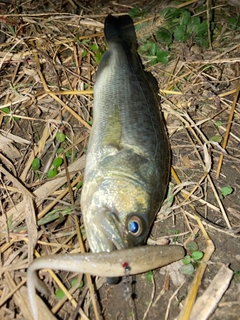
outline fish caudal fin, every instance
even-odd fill
[[[104,33],[109,47],[111,47],[111,43],[113,43],[120,42],[125,44],[129,47],[136,47],[137,45],[136,35],[134,27],[132,18],[131,17],[127,15],[117,17],[111,16],[113,15],[108,15],[105,20],[104,27]]]

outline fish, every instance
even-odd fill
[[[104,53],[98,68],[94,90],[93,123],[88,145],[83,187],[81,197],[81,206],[87,237],[91,252],[78,254],[56,254],[35,259],[29,267],[27,273],[28,295],[34,320],[38,320],[38,312],[35,294],[35,288],[47,296],[48,290],[38,277],[36,271],[42,268],[61,269],[67,271],[86,273],[93,275],[107,277],[109,283],[115,283],[114,279],[127,275],[142,273],[168,264],[184,257],[185,252],[183,247],[179,245],[155,246],[144,245],[147,239],[156,215],[162,204],[167,190],[170,172],[170,148],[163,117],[159,109],[158,85],[154,77],[144,69],[137,53],[137,40],[132,19],[128,16],[121,16],[117,18],[110,15],[105,19],[104,31],[109,50]]]
[[[143,245],[146,241],[155,218],[164,200],[169,181],[170,169],[170,148],[163,115],[160,109],[159,88],[156,80],[151,73],[145,71],[137,51],[137,40],[133,20],[127,15],[116,17],[109,15],[105,18],[104,31],[108,49],[103,55],[98,68],[94,87],[93,120],[87,151],[84,179],[81,197],[81,209],[90,250],[95,253],[111,251]]]

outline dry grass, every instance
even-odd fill
[[[18,289],[25,285],[27,267],[34,257],[62,252],[75,253],[84,251],[76,236],[78,230],[84,230],[80,213],[79,202],[85,159],[85,151],[90,130],[94,79],[97,67],[95,59],[96,53],[92,45],[98,44],[102,51],[106,49],[102,32],[104,18],[107,13],[127,13],[131,7],[125,2],[121,5],[110,3],[100,8],[94,1],[86,1],[78,13],[75,3],[69,0],[60,8],[58,3],[44,1],[36,4],[35,9],[29,2],[22,2],[22,8],[13,5],[8,7],[0,3],[0,10],[5,12],[0,18],[5,39],[0,45],[0,110],[7,107],[10,113],[0,112],[0,159],[0,193],[0,249],[1,255],[0,318],[15,319],[22,314],[25,319],[31,319],[28,309],[26,294]],[[239,33],[229,30],[225,24],[212,44],[212,49],[202,49],[187,43],[175,45],[172,50],[172,60],[166,65],[146,66],[159,81],[162,106],[166,119],[172,150],[172,182],[176,187],[174,205],[157,218],[155,225],[164,220],[178,221],[180,215],[184,221],[182,242],[195,233],[196,221],[199,216],[208,232],[214,230],[221,236],[237,239],[240,228],[240,218],[237,192],[240,187],[239,172],[239,124],[240,54]],[[81,275],[77,275],[78,283],[71,287],[70,283],[73,275],[42,271],[40,275],[45,277],[53,294],[60,285],[68,296],[57,303],[52,298],[48,303],[53,306],[52,312],[57,313],[59,318],[68,318],[77,305]],[[51,180],[46,177],[61,146],[60,156],[67,155],[67,161],[59,169],[58,175]],[[91,299],[86,288],[81,295],[82,318],[88,319]],[[231,15],[231,10],[223,17],[224,1],[218,0],[212,9],[219,22]],[[220,189],[226,185],[232,185],[234,192],[229,200],[220,198]],[[35,172],[30,168],[35,157],[41,159],[41,168]],[[159,22],[150,15],[148,33],[158,26]],[[55,139],[58,132],[63,132],[66,136],[65,141],[61,143]],[[132,6],[142,7],[144,1],[137,1]],[[98,289],[104,282],[100,279],[94,284]],[[216,142],[210,139],[217,135],[222,141]],[[85,237],[83,231],[83,240],[88,251]],[[61,283],[56,285],[52,278]],[[217,127],[216,120],[222,120]]]

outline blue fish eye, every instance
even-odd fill
[[[142,233],[143,228],[142,227],[142,222],[140,218],[136,216],[135,216],[131,217],[131,218],[128,223],[128,230],[132,235],[137,236],[141,235]]]
[[[138,232],[139,228],[139,226],[137,222],[135,221],[131,221],[129,224],[129,231],[134,234]]]

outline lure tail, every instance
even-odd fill
[[[109,14],[105,20],[104,29],[104,33],[108,44],[110,49],[111,49],[111,43],[121,42],[122,43],[131,48],[136,48],[137,44],[136,34],[135,31],[132,18],[131,17],[127,15],[116,17],[110,15]]]

